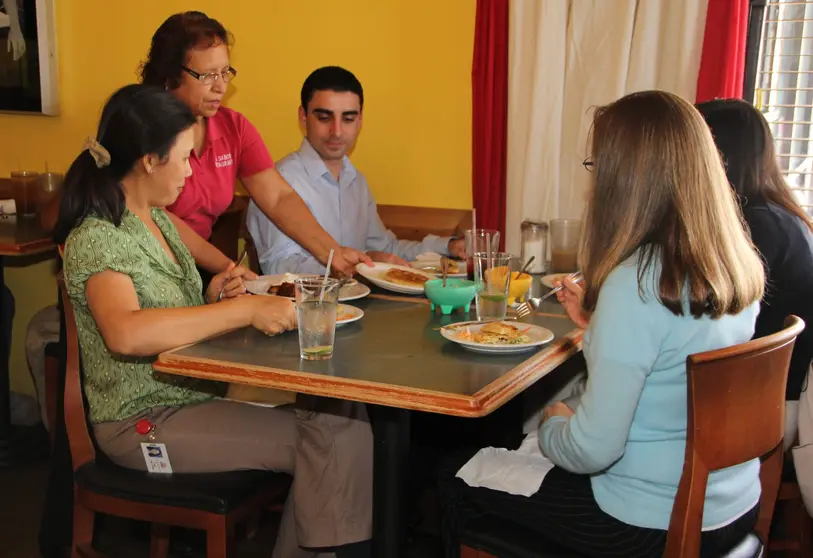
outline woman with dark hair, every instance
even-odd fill
[[[593,557],[647,558],[662,555],[685,456],[687,419],[687,356],[744,342],[752,336],[765,281],[762,265],[745,231],[709,130],[691,104],[675,95],[657,90],[632,94],[596,110],[593,121],[591,170],[594,180],[588,196],[580,259],[584,280],[583,290],[568,281],[560,299],[572,320],[586,327],[583,345],[588,381],[575,409],[560,401],[546,408],[538,431],[538,448],[554,464],[535,493],[524,496],[480,486],[474,488],[451,476],[442,485],[449,518],[491,514],[515,522],[578,554]],[[702,518],[701,557],[721,556],[743,540],[756,523],[760,490],[758,459],[710,473]]]
[[[728,179],[738,199],[752,238],[765,263],[767,280],[765,296],[756,325],[755,337],[761,337],[781,330],[786,317],[791,314],[797,315],[809,324],[796,341],[788,374],[785,445],[789,446],[794,442],[798,417],[797,406],[813,357],[813,222],[796,201],[778,166],[774,148],[774,139],[769,126],[761,112],[745,101],[730,99],[702,103],[697,107],[711,130],[725,165]]]
[[[371,263],[366,255],[353,249],[340,246],[318,223],[302,200],[278,172],[257,130],[242,114],[221,105],[229,83],[238,74],[229,61],[230,35],[221,23],[201,12],[192,11],[172,15],[158,29],[153,36],[148,56],[141,68],[142,83],[166,89],[187,105],[196,119],[193,129],[194,145],[190,163],[194,171],[177,201],[167,209],[180,219],[174,219],[184,242],[188,245],[200,267],[211,272],[220,271],[226,266],[225,256],[196,236],[209,240],[214,222],[232,203],[235,181],[239,179],[256,204],[270,220],[324,264],[327,260],[330,250],[334,250],[332,269],[351,275],[358,262]]]
[[[64,278],[75,312],[82,357],[88,413],[99,448],[119,466],[146,470],[140,443],[148,440],[135,427],[144,420],[153,425],[156,441],[165,444],[173,471],[190,473],[259,468],[292,473],[294,478],[274,556],[294,556],[301,547],[336,550],[338,556],[365,556],[371,532],[372,437],[363,404],[301,397],[295,406],[260,407],[219,399],[220,384],[157,374],[150,364],[158,353],[248,325],[274,336],[296,327],[296,316],[292,302],[278,297],[234,296],[244,293],[240,269],[230,268],[214,276],[204,295],[193,258],[163,208],[175,203],[191,173],[189,158],[193,149],[195,118],[188,106],[161,88],[131,84],[114,93],[103,110],[96,139],[90,139],[67,173],[55,236],[64,246]]]

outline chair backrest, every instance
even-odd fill
[[[781,477],[785,391],[790,358],[796,338],[804,328],[804,321],[791,315],[785,322],[785,329],[775,334],[735,346],[688,356],[687,361],[688,420],[685,462],[672,513],[664,556],[668,558],[699,557],[703,510],[707,480],[710,472],[766,456],[759,474],[762,487],[757,533],[766,542]]]
[[[74,472],[85,464],[95,460],[95,449],[89,433],[82,384],[80,351],[74,309],[67,292],[63,276],[60,272],[58,282],[65,316],[66,344],[66,361],[64,401],[64,413],[66,428]]]

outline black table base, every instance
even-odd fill
[[[27,464],[44,459],[48,456],[48,435],[41,423],[34,426],[25,426],[13,425],[9,427],[4,438],[0,440],[0,468],[7,468]]]
[[[407,512],[405,508],[410,450],[410,411],[397,408],[370,405],[374,439],[374,484],[373,555],[377,558],[396,558],[405,556],[406,551]]]

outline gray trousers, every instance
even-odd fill
[[[296,404],[272,408],[220,400],[182,407],[159,407],[121,421],[95,424],[94,431],[100,449],[119,465],[144,471],[145,465],[140,443],[148,440],[135,431],[135,422],[146,417],[155,425],[155,441],[165,444],[173,472],[200,473],[252,469],[292,473],[294,480],[284,510],[278,537],[273,554],[273,558],[291,558],[316,555],[300,547],[316,548],[334,547],[370,539],[372,534],[372,434],[365,407],[361,403],[299,395]]]
[[[57,306],[49,306],[36,313],[27,326],[25,342],[27,360],[30,372],[36,388],[41,418],[44,425],[48,428],[45,380],[45,358],[44,351],[46,344],[59,342],[60,330],[60,315]]]

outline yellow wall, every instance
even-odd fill
[[[46,159],[51,169],[65,169],[76,155],[85,136],[94,133],[102,103],[116,87],[136,80],[135,69],[146,53],[152,33],[168,15],[182,10],[199,9],[220,20],[236,37],[231,63],[239,70],[228,105],[245,113],[261,132],[275,159],[295,149],[301,140],[296,117],[300,87],[307,74],[320,65],[339,64],[353,71],[365,87],[365,123],[353,161],[365,173],[379,203],[457,208],[471,208],[471,104],[470,81],[475,2],[471,0],[286,0],[221,2],[208,0],[194,2],[170,0],[142,2],[136,11],[113,8],[120,3],[107,0],[57,0],[56,5],[61,116],[52,118],[0,114],[0,175],[6,176],[17,165],[36,170],[43,169]],[[49,265],[7,270],[7,282],[17,298],[11,385],[17,391],[33,391],[25,366],[23,343],[26,324],[35,311],[55,300]]]

